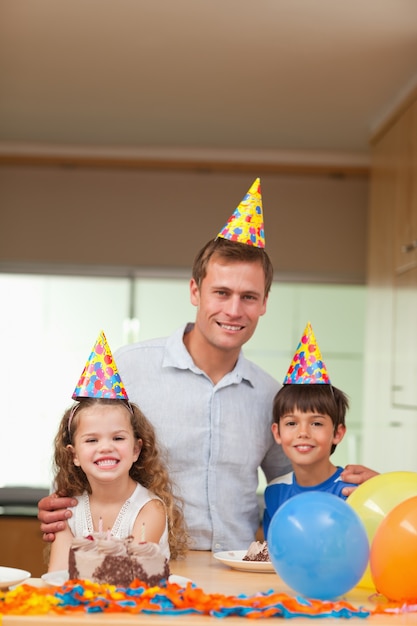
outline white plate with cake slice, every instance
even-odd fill
[[[61,570],[59,571],[49,572],[42,575],[41,578],[47,585],[54,586],[61,586],[68,581],[68,570]],[[171,574],[168,579],[170,583],[175,583],[186,588],[187,582],[193,582],[189,579],[175,574]]]
[[[229,551],[213,553],[214,558],[215,558],[224,564],[234,569],[249,572],[276,573],[271,561],[247,561],[242,558],[247,554],[247,550],[238,550],[236,551]]]

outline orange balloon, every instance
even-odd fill
[[[370,558],[370,567],[373,580],[377,591],[393,601],[412,602],[417,602],[417,497],[413,497],[404,501],[389,512],[376,531],[371,547]]]
[[[409,498],[417,496],[417,472],[396,471],[380,474],[373,477],[357,487],[347,499],[347,503],[352,506],[364,524],[367,534],[370,547],[377,529],[386,516],[393,508]],[[357,586],[375,590],[369,563],[364,574]]]

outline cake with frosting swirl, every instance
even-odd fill
[[[113,584],[120,587],[127,587],[136,579],[141,581],[151,586],[157,585],[169,578],[169,565],[168,560],[162,553],[158,544],[147,542],[136,543],[133,537],[120,539],[100,533],[96,533],[87,537],[74,539],[70,548],[68,568],[69,572],[69,579],[83,579],[102,584]]]

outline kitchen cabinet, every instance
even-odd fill
[[[392,402],[394,406],[417,409],[417,229],[417,102],[408,107],[395,126],[396,142],[395,158],[396,162],[396,194],[394,207],[394,256],[393,291],[393,309],[392,322],[393,330],[392,381]]]
[[[43,541],[39,520],[35,517],[20,515],[0,515],[0,543],[1,565],[30,571],[33,577],[39,577],[47,571],[48,555],[49,546]]]
[[[363,463],[379,471],[408,470],[417,471],[417,460],[415,454],[417,443],[417,148],[417,89],[413,98],[384,128],[372,142],[371,180],[368,219],[368,258],[364,394]]]
[[[369,444],[366,453],[365,464],[375,470],[382,472],[404,471],[411,472],[417,472],[417,458],[415,453],[417,438],[417,422],[414,418],[409,423],[399,418],[392,417],[391,422],[385,425],[379,425],[377,430],[375,424],[365,428],[363,435],[363,440],[367,440]]]
[[[396,183],[396,198],[393,206],[395,221],[394,226],[395,270],[400,273],[407,270],[410,266],[417,265],[417,102],[408,107],[391,131],[395,134],[395,150],[394,154]]]
[[[417,266],[416,266],[395,277],[393,301],[393,358],[392,381],[392,402],[394,406],[406,408],[417,408]]]

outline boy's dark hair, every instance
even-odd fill
[[[192,276],[199,288],[207,273],[207,267],[210,260],[213,257],[226,260],[230,262],[237,262],[241,261],[245,262],[260,263],[263,269],[265,277],[265,297],[267,297],[271,287],[273,276],[273,268],[272,263],[268,255],[264,249],[218,237],[205,244],[195,257],[192,270]]]
[[[296,409],[303,413],[312,412],[329,415],[332,420],[335,433],[339,425],[345,425],[345,419],[346,413],[349,407],[349,401],[347,395],[336,387],[326,384],[289,384],[283,386],[277,393],[274,399],[273,408],[273,421],[279,426],[279,421],[283,416],[291,413]],[[336,448],[336,444],[333,444],[330,453],[331,455]]]

